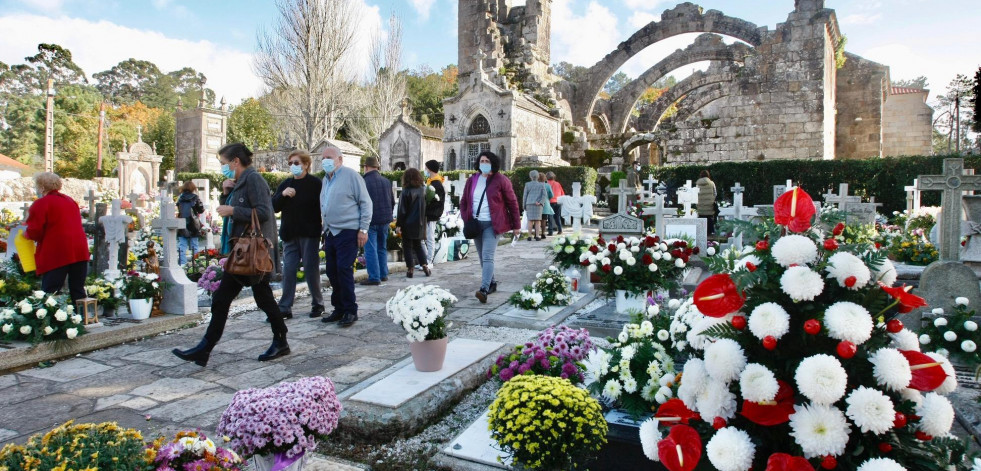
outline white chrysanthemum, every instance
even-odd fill
[[[963,326],[966,331],[973,332],[978,330],[978,325],[976,322],[968,320],[964,322]]]
[[[677,299],[670,299],[668,302],[668,308],[671,309],[677,309],[681,306],[681,301]]]
[[[857,471],[907,471],[905,467],[894,461],[888,458],[874,458],[868,460],[859,467]]]
[[[972,353],[976,351],[977,350],[977,346],[975,342],[971,340],[966,340],[961,343],[961,348],[964,352],[968,353]]]
[[[684,366],[680,385],[678,391],[678,397],[690,408],[694,407],[698,394],[706,388],[709,378],[702,360],[697,358],[692,358],[687,361]]]
[[[739,381],[741,394],[743,399],[753,402],[773,401],[778,393],[779,385],[772,371],[760,364],[753,363],[746,366],[740,376]]]
[[[955,304],[958,305],[964,306],[968,306],[970,300],[966,297],[958,297],[956,298],[955,299]]]
[[[934,326],[940,328],[938,327],[943,327],[947,325],[948,323],[947,319],[942,317],[940,317],[934,320]]]
[[[797,405],[794,413],[790,417],[791,434],[801,447],[806,458],[822,457],[829,454],[835,456],[844,453],[850,434],[850,428],[844,414],[835,407],[823,405]]]
[[[659,422],[657,418],[651,417],[643,422],[639,429],[640,440],[644,454],[650,461],[659,462],[657,443],[661,440],[662,436],[658,428]]]
[[[627,360],[628,362],[633,358],[636,353],[636,347],[632,345],[628,345],[621,349],[621,360]]]
[[[632,377],[627,377],[623,379],[623,391],[629,394],[636,392],[638,385],[636,380]]]
[[[863,433],[872,432],[876,434],[882,434],[893,428],[896,412],[892,400],[879,390],[862,386],[852,391],[846,400],[848,406],[846,410],[847,416],[860,428]]]
[[[746,364],[747,359],[741,346],[735,341],[731,339],[720,339],[705,348],[704,363],[705,369],[710,376],[716,380],[727,384],[732,381],[738,378]]]
[[[947,376],[945,380],[934,392],[942,395],[946,395],[954,391],[957,387],[957,381],[954,368],[948,358],[935,352],[928,352],[926,354],[940,364]]]
[[[807,267],[799,266],[795,266],[787,269],[781,277],[780,283],[781,289],[795,301],[811,301],[823,292],[824,282],[820,275]]]
[[[918,429],[929,435],[937,437],[945,435],[950,431],[955,415],[952,405],[948,399],[936,393],[932,392],[924,395],[922,401],[916,408],[916,414],[921,418],[918,424]]]
[[[878,269],[873,272],[875,280],[884,284],[887,286],[891,286],[896,282],[898,275],[896,268],[890,260],[884,259]]]
[[[706,452],[712,465],[719,471],[747,471],[752,467],[755,450],[755,446],[746,432],[732,427],[726,427],[717,431],[706,445]]]
[[[930,344],[931,340],[930,336],[926,334],[921,334],[918,339],[920,344],[925,345],[926,345]]]
[[[778,304],[773,302],[769,302],[757,306],[750,314],[747,324],[750,331],[757,338],[762,339],[768,336],[772,336],[777,339],[789,332],[790,324],[790,317],[786,310]]]
[[[900,396],[903,402],[908,401],[912,402],[917,405],[921,403],[923,399],[923,394],[919,391],[911,388],[907,388],[900,392]]]
[[[850,277],[855,277],[855,283],[848,289],[857,290],[866,286],[871,278],[871,273],[869,269],[861,259],[851,253],[845,252],[837,252],[828,259],[828,265],[825,270],[829,273],[829,278],[835,278],[841,287],[847,287],[846,280]]]
[[[78,332],[78,328],[70,328],[66,329],[66,337],[69,339],[73,339],[77,336]]]
[[[753,254],[749,254],[737,260],[734,267],[734,271],[743,269],[747,271],[747,264],[751,263],[755,266],[759,267],[763,263],[761,259],[757,256]]]
[[[908,361],[898,350],[890,348],[883,348],[876,351],[869,356],[869,360],[873,365],[873,373],[878,383],[890,390],[895,391],[901,391],[907,388],[912,379],[912,372]]]
[[[623,268],[619,266],[617,266],[613,268],[613,273],[618,276],[623,274]]]
[[[795,374],[795,379],[799,392],[816,404],[832,404],[844,396],[847,384],[847,373],[835,357],[824,354],[818,354],[804,359],[799,365]]]
[[[973,466],[971,471],[981,471],[981,458],[975,458],[973,461]]]
[[[602,393],[604,397],[612,401],[618,399],[622,391],[621,384],[617,380],[613,379],[608,381],[604,387]]]
[[[811,263],[817,258],[818,252],[817,248],[813,241],[807,237],[799,235],[789,235],[780,238],[772,247],[771,253],[778,264],[784,267],[789,267],[792,265],[805,265]]]
[[[738,405],[736,396],[732,394],[726,384],[710,378],[707,382],[705,388],[698,395],[695,403],[697,412],[699,412],[704,419],[710,422],[716,417],[720,417],[727,420],[735,417]]]
[[[892,340],[890,344],[891,347],[901,350],[905,350],[920,351],[919,343],[920,343],[916,333],[904,328],[900,332],[888,334]]]
[[[590,384],[599,381],[601,377],[608,374],[609,362],[612,357],[611,354],[601,349],[592,349],[589,353],[583,363],[585,375],[585,384]]]
[[[945,340],[949,342],[953,342],[957,340],[957,336],[956,332],[952,331],[946,331],[943,336]]]
[[[828,330],[828,334],[831,338],[850,341],[856,345],[860,345],[871,338],[874,323],[867,309],[855,303],[845,301],[833,304],[826,309],[824,319],[824,325]]]

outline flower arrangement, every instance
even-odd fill
[[[890,247],[890,255],[897,260],[906,263],[917,265],[927,265],[939,259],[939,253],[935,245],[927,241],[924,230],[920,228],[904,233],[901,237],[894,239],[893,243]]]
[[[810,197],[799,187],[781,196],[775,204],[774,221],[758,243],[733,262],[725,256],[712,266],[714,273],[695,289],[688,312],[692,348],[697,352],[684,365],[677,396],[681,401],[662,404],[651,421],[640,428],[645,453],[671,471],[690,470],[700,465],[702,454],[719,471],[746,471],[750,469],[910,469],[925,470],[968,469],[963,445],[947,437],[955,415],[951,404],[943,395],[957,387],[951,364],[943,355],[921,352],[916,335],[905,328],[895,315],[926,305],[923,299],[911,294],[908,287],[894,287],[896,271],[882,253],[869,244],[845,247],[811,228],[814,212]],[[701,327],[700,316],[717,319],[711,327]]]
[[[242,471],[242,460],[234,451],[219,447],[209,438],[199,432],[189,431],[182,431],[177,433],[174,439],[165,443],[162,437],[149,448],[154,455],[153,464],[155,471],[191,470],[228,471]]]
[[[336,395],[333,382],[327,377],[307,377],[294,382],[285,382],[270,388],[241,390],[234,395],[232,402],[222,415],[217,428],[217,434],[229,437],[232,448],[244,456],[279,454],[288,459],[298,458],[306,452],[316,449],[318,439],[323,439],[336,429],[342,408]]]
[[[130,271],[115,281],[116,289],[124,296],[128,299],[152,299],[159,295],[161,289],[158,275],[145,273],[134,271]]]
[[[561,306],[568,305],[571,301],[571,280],[554,266],[550,266],[545,270],[536,274],[536,279],[534,283],[513,294],[509,299],[509,303],[522,309],[533,310],[545,309],[552,306]]]
[[[31,471],[44,471],[69,469],[84,470],[125,470],[146,469],[150,454],[140,432],[136,430],[120,428],[116,423],[84,424],[75,424],[71,420],[42,435],[33,435],[24,446],[8,444],[0,451],[0,469]]]
[[[21,265],[17,260],[12,259],[8,260],[0,261],[0,306],[11,306],[15,304],[19,301],[31,295],[39,286],[39,282],[35,272],[27,273],[23,272]]]
[[[120,300],[114,283],[103,278],[95,277],[90,277],[85,287],[87,295],[97,300],[98,305],[108,308],[114,308],[118,306]]]
[[[201,275],[197,282],[197,287],[210,296],[212,296],[218,288],[223,275],[223,268],[225,261],[224,257],[215,264],[208,266]]]
[[[538,375],[558,377],[569,380],[573,385],[582,383],[584,379],[582,362],[595,347],[586,329],[573,329],[566,326],[550,327],[539,333],[534,341],[515,346],[514,351],[507,355],[500,355],[488,371],[488,378],[496,378],[505,383],[518,375]]]
[[[526,469],[577,469],[595,455],[606,442],[608,428],[599,403],[584,390],[573,385],[568,379],[533,375],[516,377],[502,386],[489,410],[489,424],[492,437],[506,454]]]
[[[74,306],[70,305],[66,296],[49,295],[41,291],[35,291],[32,295],[23,299],[11,306],[0,311],[0,332],[4,339],[28,341],[35,344],[44,341],[63,339],[73,339],[85,333],[82,316],[75,313]]]
[[[425,200],[427,204],[434,200],[437,201],[441,201],[433,186],[431,185],[426,185],[425,190]]]
[[[981,336],[975,316],[975,311],[968,308],[969,300],[965,297],[956,297],[953,314],[945,316],[944,310],[940,308],[933,309],[932,313],[935,317],[931,321],[924,319],[923,327],[918,331],[920,344],[924,346],[929,345],[938,347],[938,353],[962,361],[976,371],[981,365],[981,355],[978,351],[978,343],[981,343]]]
[[[443,234],[439,237],[444,237],[449,238],[457,236],[462,230],[464,224],[462,219],[457,212],[452,212],[442,215],[438,221],[438,233]]]
[[[452,325],[446,320],[447,308],[458,300],[452,293],[435,285],[417,284],[398,290],[392,298],[386,302],[386,314],[397,324],[403,327],[407,334],[407,339],[412,342],[417,342],[440,339],[446,337],[448,328]]]
[[[386,244],[387,251],[394,251],[399,252],[402,248],[402,241],[401,232],[396,229],[396,221],[392,221],[389,225],[389,232]]]
[[[221,253],[216,249],[206,249],[198,252],[193,255],[190,262],[186,264],[186,271],[188,278],[194,281],[198,281],[209,266],[217,265],[222,258]]]
[[[577,268],[581,265],[582,260],[580,256],[593,245],[593,241],[589,239],[579,237],[574,235],[568,237],[560,236],[556,237],[552,244],[545,249],[553,254],[553,263],[562,269]]]
[[[686,241],[675,239],[663,240],[657,236],[649,236],[641,238],[619,236],[607,242],[601,237],[584,252],[580,256],[580,264],[587,267],[591,273],[596,273],[602,283],[596,287],[611,296],[617,290],[624,290],[633,295],[645,295],[650,290],[675,288],[678,284],[678,278],[688,263],[692,255],[697,255],[699,251],[697,247],[690,247]]]

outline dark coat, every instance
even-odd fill
[[[197,219],[198,216],[204,212],[204,206],[197,194],[189,191],[183,191],[177,199],[177,204],[178,216],[185,217],[186,224],[184,229],[178,229],[177,234],[180,237],[196,237],[200,236],[200,220],[196,228],[191,218]],[[181,206],[190,206],[190,214],[181,214]]]
[[[426,239],[426,222],[425,212],[426,208],[425,193],[425,187],[405,188],[398,203],[397,224],[401,229],[401,234],[404,239]]]
[[[232,238],[240,237],[251,222],[252,210],[255,208],[263,236],[271,242],[273,248],[277,246],[277,229],[275,216],[273,211],[269,187],[266,181],[252,166],[246,168],[236,181],[231,194],[231,201],[224,192],[219,198],[221,204],[234,206],[234,212],[231,218],[232,226],[230,233]]]
[[[392,189],[392,182],[382,175],[376,170],[368,171],[364,176],[364,180],[367,191],[372,203],[372,212],[371,225],[389,224],[393,220],[392,216],[395,204],[394,195]]]
[[[322,180],[308,173],[304,178],[300,179],[293,177],[287,179],[281,183],[272,197],[273,211],[282,212],[280,228],[280,236],[285,242],[298,237],[319,238],[323,231],[320,210],[320,195],[322,188]],[[281,194],[287,188],[293,188],[296,192],[295,197],[285,197]]]
[[[446,194],[444,186],[440,180],[434,180],[429,183],[434,189],[437,197],[427,203],[426,208],[426,221],[438,221],[443,214],[445,203]]]

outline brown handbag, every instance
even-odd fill
[[[240,237],[232,239],[232,248],[227,258],[224,268],[225,272],[234,275],[251,276],[264,275],[273,271],[273,263],[270,255],[271,245],[261,232],[256,210],[253,208],[251,223]]]

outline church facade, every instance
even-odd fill
[[[443,130],[422,125],[414,122],[409,118],[407,110],[404,106],[403,111],[390,127],[381,134],[379,141],[379,162],[382,170],[404,170],[408,168],[422,169],[423,164],[427,161],[434,160],[445,164],[442,149]]]

